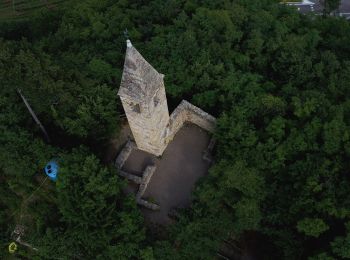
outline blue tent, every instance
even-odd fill
[[[48,177],[53,181],[56,181],[59,172],[59,168],[58,164],[55,160],[51,160],[50,163],[49,161],[45,167],[45,172]]]

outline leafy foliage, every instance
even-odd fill
[[[274,0],[200,1],[132,1],[88,0],[74,3],[65,10],[38,14],[26,22],[2,24],[0,35],[0,174],[0,225],[2,242],[8,238],[19,217],[17,213],[9,221],[5,220],[38,185],[42,168],[49,159],[56,156],[62,157],[62,174],[56,186],[49,185],[33,199],[26,222],[34,227],[28,231],[27,240],[41,248],[38,253],[22,249],[18,254],[39,259],[64,256],[71,259],[79,258],[210,259],[220,250],[223,240],[233,240],[249,253],[256,250],[245,247],[247,238],[253,236],[262,249],[256,253],[265,259],[320,259],[349,258],[349,236],[350,204],[348,175],[350,150],[349,128],[350,96],[350,25],[344,18],[304,16]],[[165,82],[170,106],[174,107],[183,97],[218,117],[216,163],[195,189],[192,209],[185,210],[176,224],[170,227],[166,237],[146,239],[142,218],[133,200],[122,194],[123,182],[116,177],[115,171],[103,165],[90,150],[99,150],[92,145],[108,139],[118,128],[118,113],[123,113],[115,93],[121,77],[125,47],[123,32],[129,28],[130,37],[139,50],[156,69],[166,74]],[[43,142],[38,128],[33,122],[16,92],[17,88],[21,88],[33,108],[56,141],[52,146]],[[327,1],[327,12],[333,11],[338,1]]]
[[[147,252],[152,253],[146,248],[140,248],[145,238],[144,228],[142,227],[143,219],[137,210],[132,198],[125,198],[122,192],[123,183],[118,178],[116,172],[101,165],[96,157],[85,148],[81,147],[61,157],[62,167],[57,184],[57,206],[61,216],[59,225],[48,228],[43,238],[38,238],[38,243],[41,247],[37,254],[51,260],[53,251],[57,252],[53,256],[58,257],[63,254],[72,258],[96,258],[100,259],[113,258],[139,258]],[[59,243],[50,243],[55,240]]]

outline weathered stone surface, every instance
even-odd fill
[[[139,189],[136,195],[137,200],[138,199],[141,199],[144,194],[146,190],[150,180],[154,173],[156,169],[156,166],[147,166],[145,170],[143,175],[141,185],[140,183]]]
[[[184,100],[183,100],[181,104],[185,104],[184,106],[186,107],[187,113],[187,117],[188,115],[187,121],[197,125],[207,131],[213,133],[215,129],[216,125],[216,119],[212,116],[201,109]]]
[[[154,210],[159,210],[160,208],[160,206],[154,203],[147,201],[143,199],[138,199],[137,202],[138,204],[143,206],[149,209]]]
[[[126,178],[131,181],[135,182],[137,184],[141,184],[142,182],[142,178],[133,174],[120,170],[119,171],[119,175]]]
[[[123,74],[120,88],[118,94],[121,98],[122,104],[138,149],[148,152],[157,156],[161,156],[169,142],[173,139],[175,135],[185,122],[191,122],[210,132],[214,131],[217,119],[195,106],[184,100],[179,105],[169,117],[169,115],[165,90],[163,78],[163,74],[158,73],[141,55],[132,45],[130,41],[127,41],[127,48]]]
[[[149,202],[143,199],[142,198],[142,197],[146,190],[149,182],[152,176],[156,169],[156,166],[152,165],[147,166],[144,171],[142,177],[138,176],[122,170],[122,168],[124,164],[128,158],[130,154],[136,147],[135,143],[131,141],[128,141],[118,156],[116,160],[115,166],[117,167],[119,171],[118,170],[119,175],[124,177],[129,180],[137,184],[139,184],[139,188],[137,193],[136,194],[136,200],[138,204],[150,209],[154,210],[158,210],[160,209],[159,205]]]
[[[138,204],[143,206],[149,209],[154,210],[159,210],[160,208],[160,206],[156,204],[143,199],[142,198],[146,190],[151,178],[153,175],[156,169],[156,166],[152,166],[154,165],[150,166],[147,166],[145,170],[142,178],[142,182],[139,187],[139,189],[136,195],[136,200]]]
[[[167,143],[171,141],[182,126],[186,122],[192,123],[212,133],[214,132],[216,125],[216,120],[214,117],[195,106],[183,99],[180,104],[174,111],[170,117],[169,123],[164,133],[165,138]]]
[[[180,104],[169,117],[169,115],[165,90],[163,79],[164,75],[157,72],[142,56],[132,45],[128,39],[124,68],[120,88],[118,92],[134,138],[136,143],[129,141],[118,156],[115,163],[120,175],[140,185],[136,197],[137,203],[147,208],[154,210],[160,210],[159,205],[150,202],[142,199],[152,176],[156,169],[156,166],[147,166],[142,177],[134,175],[122,170],[123,166],[133,149],[137,148],[157,156],[162,155],[168,144],[180,129],[187,121],[200,127],[209,132],[213,132],[216,125],[216,119],[212,116],[195,106],[184,100]],[[209,153],[216,142],[210,143],[207,150],[203,155],[203,159],[210,160]]]
[[[118,96],[130,98],[131,100],[143,102],[144,98],[152,98],[158,90],[162,87],[163,83],[163,79],[164,75],[157,72],[142,56],[134,47],[128,39],[124,66],[120,88],[118,92]]]
[[[157,155],[161,155],[166,146],[165,142],[163,141],[162,134],[169,120],[169,115],[163,79],[164,75],[157,72],[128,41],[123,74],[120,88],[118,94],[120,97],[132,132],[138,149]]]
[[[119,169],[121,169],[132,151],[132,150],[136,148],[136,144],[133,141],[129,140],[126,144],[122,150],[119,154],[115,162],[115,166]]]

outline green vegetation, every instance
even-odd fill
[[[326,15],[330,14],[330,13],[338,8],[341,2],[341,0],[322,0],[319,2],[323,5],[324,9],[323,12],[324,10],[324,15]]]
[[[69,8],[36,13],[25,22],[0,23],[0,227],[1,259],[9,257],[7,251],[11,233],[18,222],[26,226],[25,241],[35,246],[38,252],[19,245],[16,257],[26,259],[165,259],[213,259],[224,240],[234,240],[245,253],[256,254],[263,259],[350,259],[350,128],[350,23],[340,18],[304,16],[274,0],[135,1],[88,0],[70,4]],[[184,98],[218,117],[216,163],[195,189],[193,207],[182,212],[178,221],[164,232],[154,234],[145,228],[143,219],[133,199],[123,194],[124,181],[118,177],[112,165],[102,164],[103,144],[119,127],[118,114],[123,112],[115,92],[119,86],[125,50],[124,28],[129,28],[130,39],[157,70],[166,74],[165,80],[170,106]],[[42,167],[52,158],[61,158],[62,171],[57,183],[47,181],[30,200],[25,200],[43,181]],[[21,89],[48,130],[53,142],[48,145],[15,91]],[[251,240],[255,241],[256,247],[248,247]]]
[[[283,0],[280,2],[288,3],[289,2],[293,2],[298,3],[299,1],[299,3],[303,1],[301,0]]]
[[[0,21],[19,20],[27,19],[32,17],[35,13],[43,11],[57,9],[68,0],[0,0]]]

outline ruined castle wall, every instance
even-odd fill
[[[166,145],[162,137],[163,129],[165,129],[169,121],[169,116],[167,102],[165,95],[165,90],[161,89],[157,95],[150,100],[146,100],[142,103],[136,103],[133,101],[126,98],[121,98],[122,102],[130,127],[138,149],[157,155],[161,155],[164,150]]]
[[[173,112],[170,116],[168,127],[165,129],[166,141],[167,143],[171,142],[176,134],[184,124],[187,119],[187,112],[186,107],[182,105],[182,102]]]
[[[186,105],[187,115],[187,121],[197,125],[207,131],[211,133],[213,133],[215,129],[216,125],[216,119],[212,116],[201,109],[197,107],[186,101],[182,101],[187,104]]]
[[[152,166],[154,165],[150,166],[147,166],[143,174],[142,181],[139,187],[139,189],[136,195],[137,200],[142,198],[152,177],[156,169],[156,166]]]
[[[126,144],[125,146],[119,154],[117,158],[116,157],[115,166],[119,169],[121,169],[125,163],[127,159],[131,153],[136,147],[136,144],[133,142],[129,140]]]
[[[168,127],[165,129],[164,134],[166,137],[166,142],[169,143],[180,129],[186,122],[192,123],[200,127],[209,132],[213,133],[215,129],[216,125],[216,119],[212,116],[201,109],[184,100],[183,100],[177,108],[173,112],[170,116]]]

